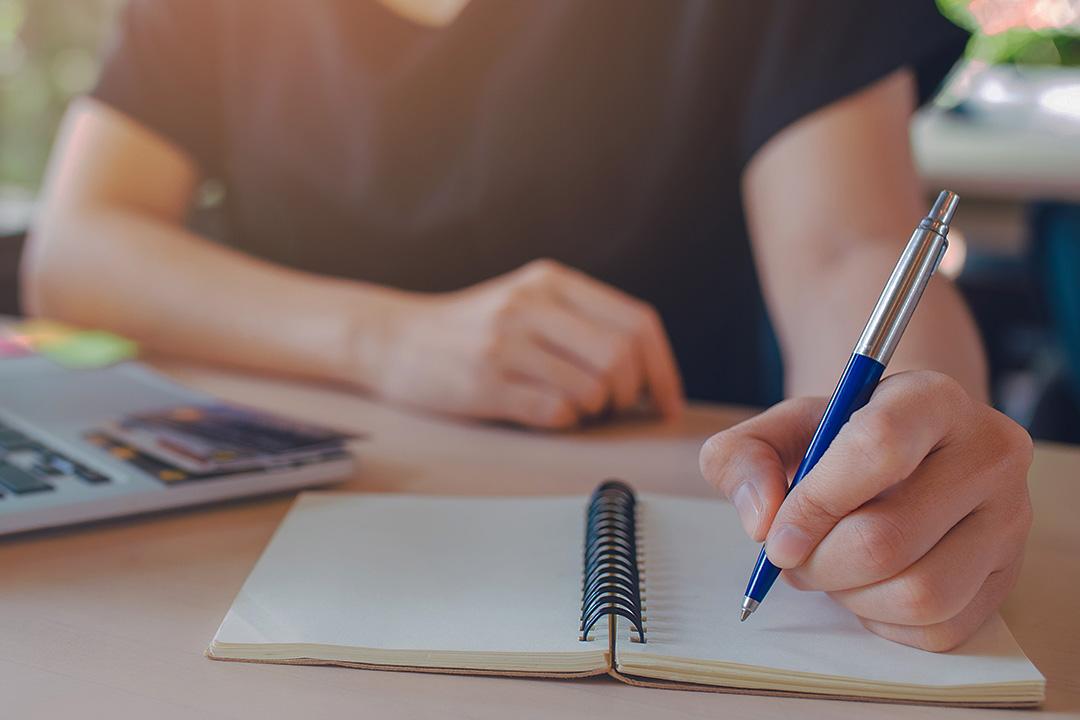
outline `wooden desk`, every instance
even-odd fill
[[[760,718],[975,717],[1015,718],[1036,715],[1028,712],[952,710],[635,689],[602,678],[583,681],[516,680],[211,662],[202,653],[233,598],[292,499],[280,496],[0,540],[0,718],[312,718],[317,717],[572,718]],[[745,410],[694,407],[678,427],[614,426],[575,435],[549,435],[440,421],[415,416],[324,388],[233,376],[220,371],[164,367],[180,380],[232,399],[373,433],[372,441],[358,445],[362,468],[346,487],[366,491],[511,494],[586,493],[604,476],[619,475],[643,489],[704,496],[711,492],[697,472],[698,447],[706,436],[747,414]],[[1080,451],[1041,446],[1031,477],[1037,517],[1024,574],[1003,612],[1026,651],[1049,679],[1045,718],[1080,714],[1080,563]]]

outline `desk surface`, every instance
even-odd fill
[[[5,718],[148,718],[461,717],[713,718],[718,716],[756,718],[976,717],[1035,717],[1034,713],[937,709],[722,695],[632,688],[604,678],[579,681],[520,680],[211,662],[202,654],[224,613],[291,501],[287,495],[21,536],[0,541],[0,694]],[[512,494],[586,493],[602,478],[616,474],[644,489],[703,496],[711,492],[698,473],[697,454],[703,438],[745,415],[747,411],[701,406],[690,409],[680,425],[663,427],[625,423],[575,435],[547,435],[419,417],[325,388],[233,376],[221,371],[165,366],[177,378],[228,398],[372,433],[373,439],[359,446],[361,469],[345,488],[367,491]],[[1023,647],[1049,680],[1043,718],[1080,715],[1080,619],[1075,599],[1080,593],[1080,527],[1074,516],[1080,505],[1080,450],[1040,446],[1031,478],[1036,517],[1023,577],[1002,611]]]

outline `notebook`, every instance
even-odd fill
[[[247,579],[209,646],[208,656],[215,660],[336,665],[370,669],[569,678],[607,674],[628,684],[715,691],[975,706],[1031,706],[1043,701],[1045,679],[1026,658],[1000,617],[995,614],[970,640],[952,652],[933,654],[878,638],[824,594],[799,592],[780,582],[750,622],[738,623],[738,605],[755,553],[729,504],[713,500],[635,494],[627,485],[608,480],[591,497],[465,498],[317,492],[300,495]]]

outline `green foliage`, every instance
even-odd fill
[[[1017,27],[989,35],[982,32],[976,19],[969,8],[972,0],[936,0],[941,12],[955,23],[973,33],[966,52],[968,58],[994,64],[1051,65],[1080,66],[1080,32],[1075,28],[1060,28],[1041,30],[1034,30],[1023,27]]]
[[[13,185],[34,191],[39,185],[53,137],[68,102],[74,96],[89,89],[97,75],[101,54],[112,27],[112,21],[122,0],[0,0],[0,187]]]

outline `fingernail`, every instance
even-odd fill
[[[795,567],[802,562],[811,549],[811,539],[800,529],[794,525],[786,524],[777,528],[775,532],[771,533],[766,545],[766,555],[773,564],[783,568]]]
[[[748,481],[743,483],[737,488],[732,497],[732,502],[736,509],[746,532],[751,538],[755,538],[760,521],[762,510],[760,495],[753,483]]]

